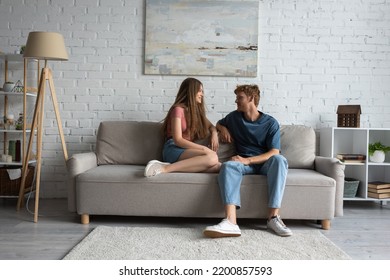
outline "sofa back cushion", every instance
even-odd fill
[[[99,165],[108,164],[131,164],[146,165],[148,161],[155,159],[162,160],[162,155],[163,141],[161,128],[163,123],[142,121],[143,122],[131,121],[105,121],[100,123],[98,130],[96,148],[97,160]],[[289,168],[314,168],[315,151],[316,143],[316,135],[312,128],[301,125],[281,125],[281,152],[287,159],[289,164]],[[221,143],[218,153],[221,162],[228,160],[235,154],[233,145],[225,144]],[[208,145],[208,140],[199,141],[200,144]]]
[[[146,165],[148,161],[153,159],[162,160],[162,151],[163,141],[161,131],[162,123],[154,122],[118,121],[105,121],[100,123],[97,136],[96,150],[98,165],[109,164],[133,164]]]
[[[281,154],[288,160],[289,168],[300,168],[313,169],[314,165],[316,144],[316,136],[315,132],[313,128],[301,125],[282,125],[280,130],[281,134]]]

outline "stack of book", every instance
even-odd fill
[[[390,183],[383,182],[379,181],[374,181],[376,182],[369,182],[368,185],[368,197],[380,199],[390,198]]]
[[[340,153],[336,155],[336,158],[340,160],[341,162],[346,163],[364,163],[366,160],[366,155],[360,154],[346,154]]]

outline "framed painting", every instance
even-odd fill
[[[196,75],[219,76],[257,77],[258,45],[258,1],[213,1],[201,0],[197,1],[169,0],[146,0],[145,56],[144,67],[144,74],[167,75]]]

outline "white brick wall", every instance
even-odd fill
[[[209,109],[209,118],[214,122],[230,111],[235,109],[233,91],[237,83],[257,83],[263,88],[259,109],[274,116],[283,124],[303,124],[317,128],[336,125],[336,109],[339,104],[361,104],[363,113],[361,119],[361,127],[390,127],[390,4],[390,0],[264,0],[260,2],[259,21],[259,73],[257,78],[249,79],[226,77],[198,77],[203,81],[206,92],[206,103]],[[161,120],[173,101],[178,86],[184,77],[180,76],[143,76],[144,0],[85,0],[69,1],[1,0],[0,5],[0,49],[4,52],[13,52],[25,43],[29,32],[34,30],[55,31],[63,34],[69,53],[69,61],[49,63],[55,74],[55,81],[69,154],[93,150],[97,125],[102,120]],[[42,182],[42,197],[66,197],[66,171],[51,103],[47,100],[46,108]],[[12,78],[19,79],[21,72],[14,70],[11,74]],[[18,115],[18,108],[16,104],[12,108]],[[0,83],[4,83],[1,70]]]

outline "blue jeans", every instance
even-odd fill
[[[280,208],[284,192],[288,168],[288,164],[286,158],[281,155],[275,155],[268,159],[265,163],[257,165],[245,165],[239,162],[229,161],[222,164],[220,172],[218,176],[218,181],[221,195],[224,205],[236,205],[237,209],[241,207],[240,194],[240,188],[243,176],[247,174],[258,174],[267,176],[268,188],[268,208]]]

